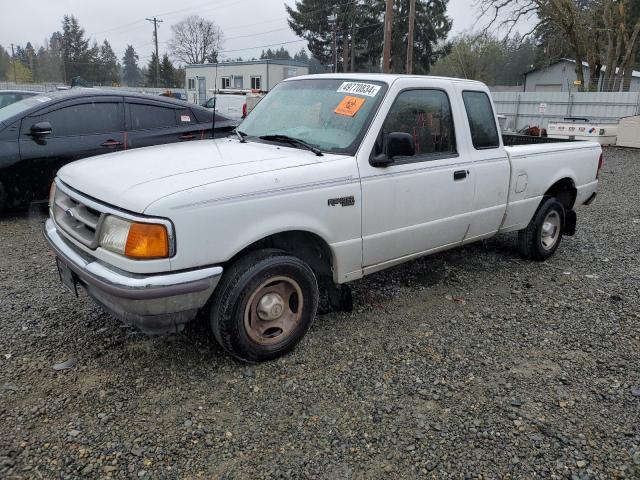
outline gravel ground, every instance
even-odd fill
[[[58,284],[53,258],[41,237],[42,213],[0,220],[0,475],[4,478],[375,478],[640,478],[640,188],[640,152],[609,149],[597,203],[579,211],[578,236],[564,239],[555,257],[543,264],[522,261],[516,254],[513,234],[431,257],[374,275],[354,284],[355,312],[321,316],[295,352],[274,362],[249,367],[234,362],[219,349],[198,323],[180,335],[149,338],[121,326],[84,297],[77,301]],[[52,366],[74,357],[78,362],[72,369],[57,371]]]

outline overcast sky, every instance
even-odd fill
[[[29,0],[24,3],[13,3],[13,8],[4,8],[0,20],[0,44],[9,49],[11,43],[23,45],[30,40],[37,48],[53,32],[61,29],[61,20],[64,14],[73,14],[78,18],[87,35],[101,43],[106,38],[111,44],[118,57],[122,57],[127,44],[132,44],[140,57],[141,63],[148,59],[153,49],[152,26],[145,18],[156,16],[164,21],[159,28],[159,48],[162,55],[167,49],[166,43],[170,36],[170,26],[189,15],[196,14],[216,22],[221,28],[225,38],[222,57],[230,58],[259,56],[262,48],[283,46],[293,53],[306,45],[288,28],[283,0],[185,0],[181,1],[171,0],[137,1],[129,0],[88,1],[84,0]],[[453,34],[472,29],[477,21],[477,12],[470,6],[473,2],[469,0],[450,0],[448,13],[453,20]],[[293,4],[294,0],[286,0],[286,4]]]

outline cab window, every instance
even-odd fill
[[[383,125],[383,135],[395,132],[408,133],[413,137],[415,145],[415,156],[411,157],[411,161],[422,161],[456,155],[456,146],[453,119],[449,99],[443,90],[418,89],[401,92],[396,99]]]
[[[496,120],[490,100],[488,96],[485,92],[477,91],[465,91],[463,94],[463,99],[469,123],[473,145],[476,150],[497,148],[501,145],[496,125]]]

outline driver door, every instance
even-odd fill
[[[363,266],[366,273],[444,247],[456,245],[462,242],[469,227],[474,193],[474,182],[470,174],[470,168],[459,155],[456,141],[454,119],[449,92],[441,89],[418,88],[401,91],[397,96],[382,126],[381,139],[393,131],[411,134],[415,145],[415,156],[396,157],[391,165],[384,167],[374,167],[369,163],[361,162],[362,195]]]

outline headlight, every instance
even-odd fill
[[[139,259],[167,258],[170,253],[168,232],[166,226],[161,224],[133,222],[114,216],[107,216],[104,221],[100,230],[99,245],[107,250],[130,258]]]

